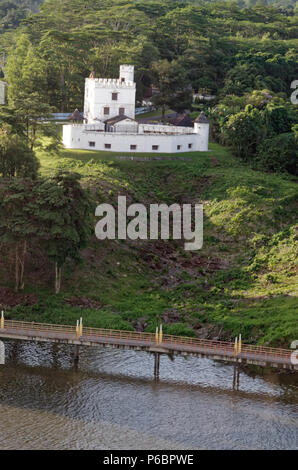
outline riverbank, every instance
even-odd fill
[[[40,262],[41,252],[33,243],[30,249],[34,256],[27,266],[25,293],[33,295],[36,301],[18,306],[6,304],[8,295],[0,296],[1,307],[5,309],[7,317],[29,321],[73,324],[82,315],[87,326],[143,331],[154,331],[156,324],[163,322],[165,333],[229,340],[241,332],[245,342],[289,347],[292,340],[298,338],[297,311],[297,274],[295,270],[295,251],[297,247],[295,229],[297,185],[292,178],[255,171],[242,164],[224,148],[211,143],[211,152],[180,154],[188,160],[153,161],[149,155],[139,155],[147,161],[132,161],[118,158],[121,154],[91,151],[63,151],[58,155],[39,155],[42,175],[50,175],[58,168],[81,173],[83,184],[91,189],[97,203],[108,202],[116,205],[118,195],[126,195],[130,203],[177,203],[204,202],[204,247],[199,252],[185,252],[180,241],[99,241],[94,237],[83,254],[82,263],[76,266],[68,262],[63,271],[62,292],[57,296],[53,294],[54,270],[46,258]],[[3,256],[0,262],[1,285],[13,287],[13,273],[7,273]]]

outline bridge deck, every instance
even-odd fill
[[[157,344],[155,334],[128,331],[104,329],[84,327],[82,336],[78,338],[76,332],[76,328],[71,326],[34,323],[5,320],[4,328],[0,329],[0,338],[11,338],[27,340],[57,342],[90,346],[100,345],[121,348],[128,348],[168,354],[178,354],[204,356],[214,359],[232,362],[239,362],[255,364],[265,366],[265,365],[293,370],[298,370],[298,365],[293,364],[291,360],[292,350],[242,344],[241,351],[235,355],[235,348],[234,343],[219,341],[207,340],[169,335],[163,335],[162,342]]]

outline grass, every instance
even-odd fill
[[[175,160],[155,161],[150,158],[153,154],[144,154],[146,161],[120,160],[114,157],[127,154],[94,151],[64,150],[57,155],[39,154],[42,175],[50,175],[58,168],[80,172],[84,186],[91,188],[98,203],[109,202],[116,204],[118,195],[128,195],[129,201],[145,203],[204,202],[204,247],[199,252],[185,252],[181,241],[99,241],[94,237],[83,254],[83,262],[75,267],[70,261],[64,266],[62,292],[57,296],[53,295],[53,268],[48,264],[41,267],[38,256],[28,269],[26,291],[38,293],[39,304],[32,307],[18,307],[7,313],[10,317],[29,320],[74,324],[77,318],[83,314],[85,325],[126,329],[138,328],[154,332],[156,324],[163,321],[165,333],[214,337],[219,335],[223,339],[231,339],[241,331],[244,342],[289,346],[290,342],[298,338],[297,306],[297,240],[296,236],[297,190],[296,184],[291,177],[260,172],[245,166],[226,149],[216,144],[210,144],[211,152],[178,154],[189,158],[185,161]],[[64,301],[71,296],[90,298],[100,301],[103,307],[99,310],[72,307]],[[0,260],[0,271],[8,284],[14,281],[8,277]]]

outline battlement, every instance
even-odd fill
[[[95,82],[95,87],[110,88],[136,88],[136,84],[134,82],[130,81],[123,81],[120,79],[116,79],[96,78],[87,78],[86,81],[91,80],[89,81]]]
[[[134,70],[134,65],[123,64],[121,65],[120,66],[120,71],[128,71],[133,72]]]

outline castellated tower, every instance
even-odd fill
[[[189,122],[183,127],[179,119],[178,123],[164,124],[149,124],[135,120],[135,107],[136,85],[134,81],[134,66],[123,64],[120,68],[118,78],[96,78],[93,71],[85,82],[84,124],[79,124],[82,115],[76,110],[70,117],[72,124],[63,125],[63,143],[66,148],[73,149],[84,149],[88,150],[136,153],[148,152],[152,153],[174,153],[208,151],[209,125],[208,119],[203,112],[196,118],[193,128]]]
[[[134,81],[134,66],[130,65],[120,65],[119,78],[115,79],[95,78],[92,73],[85,81],[84,117],[88,124],[94,124],[99,122],[103,122],[107,120],[120,115],[124,115],[132,119],[135,119],[135,103],[136,85]]]
[[[134,66],[132,65],[120,65],[120,72],[119,76],[120,80],[130,82],[134,82]]]

